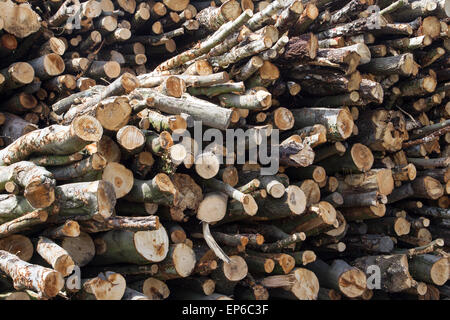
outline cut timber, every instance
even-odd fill
[[[386,217],[376,220],[365,221],[368,227],[368,233],[381,234],[387,234],[393,236],[399,236],[406,235],[410,233],[411,223],[402,217]]]
[[[171,10],[179,12],[184,10],[188,7],[189,3],[189,0],[163,0],[162,2],[165,6]]]
[[[169,250],[165,259],[158,264],[158,273],[153,276],[156,278],[162,280],[167,280],[179,278],[183,278],[187,277],[191,275],[193,271],[195,266],[196,260],[195,254],[191,247],[183,243],[178,243],[170,246]]]
[[[220,167],[220,161],[218,156],[212,152],[205,152],[198,155],[195,159],[195,170],[199,176],[205,179],[210,179],[217,175],[219,171]]]
[[[65,68],[64,60],[58,55],[54,53],[51,53],[35,59],[28,62],[33,68],[35,72],[35,76],[39,77],[42,80],[48,79],[58,75],[64,72]]]
[[[238,1],[232,0],[228,0],[223,3],[220,7],[209,7],[202,10],[195,17],[198,22],[204,27],[210,31],[215,31],[219,29],[223,24],[227,22],[235,19],[242,13],[240,5]],[[186,2],[186,7],[189,0],[179,1],[172,0],[171,2],[175,3]],[[185,8],[182,9],[173,11],[180,11],[185,9]]]
[[[80,234],[80,227],[77,221],[67,220],[64,224],[57,227],[53,227],[46,230],[42,233],[42,235],[53,239],[61,239],[65,237],[78,237]]]
[[[313,272],[307,269],[301,268],[297,268],[287,275],[270,276],[263,279],[262,284],[267,287],[272,288],[269,292],[271,297],[290,299],[294,298],[300,300],[317,300],[319,289],[319,280]]]
[[[96,238],[94,242],[96,247],[96,255],[92,263],[101,265],[115,263],[148,264],[154,262],[159,262],[165,259],[169,249],[169,240],[165,228],[161,226],[159,229],[152,231],[139,231],[135,232],[124,230],[112,230],[105,233]]]
[[[442,184],[437,180],[433,178],[428,176],[419,177],[412,181],[411,184],[415,196],[421,198],[431,199],[435,200],[439,198],[444,194],[444,190]]]
[[[82,230],[91,233],[103,232],[115,229],[116,230],[142,231],[157,230],[161,226],[159,222],[159,217],[155,216],[135,217],[114,216],[104,220],[104,221],[89,220],[80,222]]]
[[[120,64],[115,61],[94,61],[89,69],[87,73],[88,76],[93,78],[96,79],[100,79],[104,77],[107,79],[114,79],[118,77],[119,77],[121,69]]]
[[[118,144],[126,151],[132,154],[141,151],[146,141],[144,133],[138,128],[134,126],[130,125],[125,125],[118,130],[116,136]]]
[[[33,257],[34,248],[32,243],[29,238],[25,236],[16,234],[0,239],[0,250],[3,250],[15,255],[20,259],[24,261],[28,261]]]
[[[259,207],[260,208],[257,214],[251,220],[271,220],[278,219],[291,216],[296,216],[300,215],[305,211],[307,203],[307,199],[304,193],[301,188],[295,185],[291,185],[286,188],[286,192],[282,197],[278,198],[271,198],[263,200]]]
[[[314,34],[311,33],[296,37],[291,37],[288,42],[284,48],[284,52],[276,62],[283,65],[287,65],[291,62],[304,61],[312,60],[316,58],[318,47],[318,42],[317,38]]]
[[[339,180],[337,191],[342,193],[354,191],[365,191],[376,190],[383,195],[389,195],[393,191],[394,187],[394,181],[391,169],[373,169],[363,174],[354,174],[345,176],[344,180]]]
[[[254,199],[251,195],[245,194],[235,189],[229,185],[219,180],[215,179],[209,179],[204,181],[205,185],[214,190],[222,192],[226,194],[230,197],[242,203],[243,207],[245,211],[248,215],[252,216],[256,214],[258,210],[258,206]]]
[[[365,172],[369,171],[372,167],[374,159],[373,155],[369,148],[364,145],[359,143],[355,143],[352,147],[345,152],[342,156],[337,155],[327,158],[317,164],[325,168],[325,169],[329,175],[336,172]]]
[[[197,213],[197,219],[209,223],[217,222],[221,220],[225,216],[227,209],[227,203],[228,197],[225,193],[219,192],[212,192],[204,195],[204,199],[200,202]]]
[[[27,161],[21,161],[6,167],[0,167],[0,190],[4,190],[8,182],[13,182],[24,189],[24,195],[32,207],[37,208],[45,208],[51,205],[55,199],[54,186],[55,188],[55,181],[51,173],[44,168]]]
[[[212,103],[187,95],[186,95],[181,98],[168,97],[154,90],[141,88],[137,90],[140,93],[147,99],[147,104],[151,107],[158,109],[163,112],[171,114],[176,114],[185,113],[191,115],[196,121],[202,121],[204,125],[223,130],[228,128],[231,120],[232,110],[228,109],[222,108]]]
[[[35,74],[33,67],[28,63],[24,62],[17,62],[12,64],[7,68],[1,70],[0,72],[4,78],[3,90],[10,90],[32,83],[34,78]]]
[[[162,300],[168,298],[170,294],[170,290],[168,286],[164,282],[153,277],[140,281],[130,284],[130,288],[131,287],[141,292],[146,296],[148,300]]]
[[[116,199],[113,186],[108,181],[99,180],[92,182],[86,182],[74,183],[57,186],[55,189],[56,202],[59,204],[58,209],[58,216],[55,216],[55,219],[61,218],[64,220],[70,217],[78,217],[80,216],[84,218],[95,217],[109,218],[113,213],[114,207],[116,203]]]
[[[126,197],[127,200],[135,202],[141,202],[164,203],[168,204],[174,202],[174,197],[177,193],[176,189],[171,180],[167,175],[163,173],[159,173],[152,179],[148,181],[142,180],[134,179],[133,187]]]
[[[40,23],[40,18],[38,14],[32,9],[30,4],[26,3],[16,4],[9,0],[0,3],[0,18],[2,19],[2,23],[3,29],[17,37],[24,38],[28,36],[33,33],[37,32],[41,26]]]
[[[0,250],[0,269],[13,279],[15,289],[19,290],[26,289],[36,290],[42,296],[51,298],[57,295],[64,285],[64,280],[60,273],[51,269],[36,265],[30,264],[20,259],[15,255],[11,254],[6,251]]]
[[[379,281],[382,290],[389,292],[399,292],[412,287],[413,281],[408,269],[408,260],[406,255],[382,255],[378,256],[369,256],[356,259],[353,263],[353,265],[367,273],[368,278],[373,272],[372,266],[378,266],[380,269],[380,274],[381,278]]]
[[[218,268],[211,273],[211,278],[216,281],[216,291],[221,292],[227,292],[231,289],[233,289],[237,282],[243,279],[247,276],[248,271],[248,267],[246,262],[242,257],[233,255],[229,257],[230,259],[230,263],[226,263],[222,261],[220,261]]]
[[[316,260],[316,261],[307,265],[307,268],[315,273],[321,284],[325,287],[338,290],[347,297],[352,298],[361,296],[366,288],[366,274],[356,267],[352,267],[342,260],[334,260],[330,266],[321,260]]]
[[[51,265],[53,269],[61,273],[62,276],[67,276],[71,274],[74,268],[75,264],[68,252],[58,245],[49,239],[44,237],[40,237],[36,247],[36,252],[46,261]]]
[[[311,126],[319,123],[323,125],[327,128],[327,138],[331,141],[341,141],[347,139],[351,134],[353,130],[353,125],[354,125],[352,117],[350,113],[347,109],[310,108],[305,108],[303,109],[291,109],[295,122],[294,128],[298,128],[299,129],[307,126]]]
[[[336,219],[336,210],[329,202],[322,201],[318,203],[310,206],[306,211],[306,212],[298,216],[274,221],[274,225],[278,227],[287,233],[300,232],[304,232],[307,236],[317,234],[321,232],[330,230],[334,227],[338,227],[338,222]]]
[[[448,259],[434,255],[430,254],[425,254],[421,255],[416,255],[411,258],[409,265],[409,269],[412,275],[415,279],[440,286],[445,284],[449,277],[449,268]]]
[[[57,181],[61,181],[74,180],[78,178],[87,176],[89,174],[94,174],[102,169],[106,166],[107,161],[103,157],[96,153],[93,154],[93,155],[80,161],[76,162],[66,165],[57,166],[49,169],[53,176]]]
[[[80,151],[83,147],[92,142],[99,141],[103,133],[101,125],[95,118],[88,116],[82,116],[74,120],[70,126],[53,125],[45,128],[33,131],[21,137],[0,151],[0,165],[8,165],[23,160],[33,153],[42,154],[46,154],[65,155],[74,153]]]
[[[127,99],[120,97],[111,97],[103,100],[95,107],[95,116],[97,120],[101,123],[104,129],[113,131],[117,131],[128,123],[129,118],[132,111]]]
[[[384,216],[386,212],[386,205],[381,203],[374,206],[363,207],[345,208],[340,208],[340,210],[344,216],[347,221],[355,221],[369,219],[375,219],[380,218]]]
[[[194,290],[199,293],[201,293],[208,296],[214,293],[215,289],[215,281],[207,277],[201,276],[190,276],[192,277],[176,279],[170,281],[170,284],[175,286],[178,288],[185,290],[187,289]]]
[[[16,94],[2,104],[2,106],[3,110],[8,111],[15,114],[22,114],[28,112],[32,109],[36,107],[37,103],[36,99],[33,95],[23,92]]]
[[[109,162],[103,170],[102,179],[111,183],[114,188],[117,199],[123,197],[130,192],[133,186],[133,175],[132,171],[128,169],[120,163],[114,162]]]
[[[122,298],[122,300],[152,300],[147,297],[147,296],[140,292],[133,289],[127,287]]]
[[[61,243],[61,247],[68,252],[72,259],[73,259],[77,266],[82,267],[86,265],[94,258],[95,254],[95,247],[94,243],[92,239],[88,234],[84,232],[80,232],[80,235],[77,237],[64,237]]]
[[[126,287],[126,283],[125,278],[121,275],[117,273],[107,271],[104,274],[100,273],[97,277],[90,279],[86,279],[82,281],[82,286],[80,291],[76,294],[76,299],[85,300],[121,300],[124,294]]]
[[[253,15],[251,10],[247,9],[237,18],[233,21],[229,21],[229,22],[223,25],[206,41],[201,43],[193,49],[188,50],[174,57],[167,60],[158,66],[155,70],[157,72],[165,71],[166,70],[170,70],[179,66],[186,62],[190,61],[206,53],[224,40],[230,35],[234,33],[237,29],[244,25]]]

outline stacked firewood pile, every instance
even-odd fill
[[[449,299],[450,194],[450,57],[449,0],[309,0],[241,1],[165,0],[90,0],[14,1],[0,1],[0,106],[0,299],[156,300],[161,299],[298,299],[302,300],[375,299],[404,299],[427,300]],[[261,150],[279,162],[273,173],[267,174],[268,161],[249,159]],[[229,145],[228,128],[247,133],[245,141]],[[204,127],[223,134],[195,139],[199,123]]]

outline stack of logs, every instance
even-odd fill
[[[450,0],[277,0],[273,1],[221,0],[68,0],[36,1],[0,1],[0,190],[0,299],[156,300],[161,299],[298,299],[302,300],[377,299],[402,299],[425,300],[450,299],[449,271],[450,225]],[[280,162],[272,174],[262,174],[269,162],[248,160],[259,149]],[[225,141],[225,129],[241,129],[248,135],[238,146]],[[193,139],[200,120],[204,128],[218,129],[222,138]]]

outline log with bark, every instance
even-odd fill
[[[222,1],[180,0],[147,1],[121,0],[11,1],[0,2],[0,212],[0,300],[25,299],[134,300],[189,299],[211,300],[235,298],[239,300],[440,299],[447,298],[450,203],[450,117],[449,34],[450,0],[411,1],[329,0]],[[380,287],[371,288],[373,271],[380,270]]]

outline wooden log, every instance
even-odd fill
[[[57,295],[64,285],[64,281],[60,273],[51,269],[28,263],[20,259],[15,255],[2,250],[0,252],[0,269],[13,279],[14,287],[18,290],[28,288],[37,291],[42,296],[51,298]]]
[[[319,123],[327,127],[327,138],[331,141],[341,141],[347,139],[350,135],[353,129],[353,121],[349,112],[345,109],[310,108],[306,109],[291,109],[295,122],[294,128],[300,128],[313,125]]]
[[[97,277],[90,279],[82,279],[82,285],[81,289],[76,295],[76,299],[83,300],[119,300],[123,297],[126,287],[126,283],[125,278],[121,275],[117,273],[111,272],[105,272],[104,274],[100,273]]]
[[[75,265],[74,261],[73,261],[68,252],[49,239],[44,237],[40,237],[36,247],[36,250],[39,255],[53,267],[53,269],[61,273],[62,276],[66,276],[71,274]]]
[[[316,261],[307,265],[307,268],[315,273],[320,282],[325,286],[339,291],[347,297],[352,298],[362,295],[366,287],[366,276],[362,270],[352,267],[342,260],[334,260],[331,266],[320,260],[316,260]]]
[[[166,256],[169,249],[167,233],[163,226],[158,229],[153,231],[139,231],[135,232],[124,230],[112,230],[100,235],[94,241],[96,248],[96,255],[92,263],[98,265],[114,263],[123,263],[146,264],[163,261]]]
[[[391,255],[385,256],[381,255],[379,256],[369,256],[356,259],[352,264],[356,267],[365,271],[368,277],[372,272],[369,267],[374,265],[379,267],[381,278],[379,283],[382,289],[388,292],[399,292],[412,287],[413,280],[409,272],[409,266],[408,261],[405,255]]]

